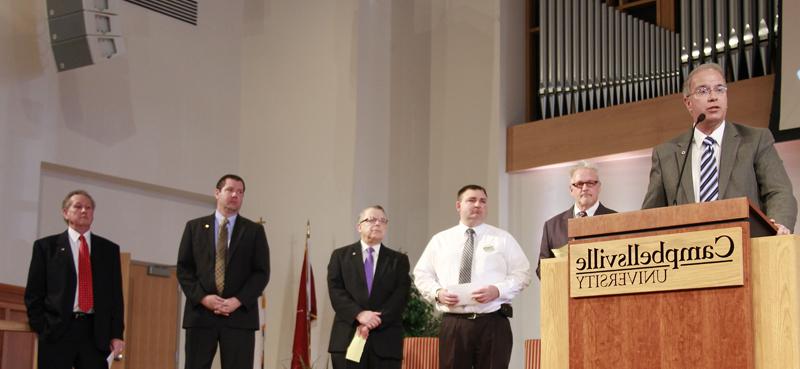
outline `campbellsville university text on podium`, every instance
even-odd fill
[[[742,241],[742,228],[735,227],[701,231],[623,239],[571,245],[569,252],[570,280],[570,297],[580,297],[637,293],[728,286],[741,286],[743,282]]]

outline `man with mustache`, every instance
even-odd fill
[[[536,271],[537,276],[540,276],[540,263],[542,259],[555,257],[552,250],[564,246],[568,241],[568,219],[575,218],[616,213],[599,202],[599,197],[601,190],[601,185],[597,169],[584,161],[573,167],[570,173],[570,193],[575,201],[574,205],[565,211],[549,219],[544,225],[538,265]]]
[[[710,201],[746,196],[769,217],[778,229],[778,234],[789,234],[793,231],[797,214],[797,202],[792,192],[792,185],[783,164],[774,147],[774,138],[769,130],[751,127],[726,121],[727,105],[727,87],[723,71],[718,64],[708,63],[699,66],[690,73],[684,83],[684,103],[694,122],[699,122],[694,130],[656,147],[653,151],[649,185],[641,208],[651,208],[679,204]],[[687,154],[689,163],[685,173],[680,177],[681,164]],[[691,137],[694,142],[686,147]]]

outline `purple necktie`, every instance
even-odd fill
[[[367,286],[369,295],[371,294],[371,290],[373,282],[374,261],[373,254],[373,249],[371,246],[366,249],[367,253],[366,259],[364,263],[364,268],[366,279]]]

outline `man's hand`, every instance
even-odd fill
[[[231,298],[223,300],[221,305],[216,309],[214,311],[215,314],[223,315],[228,316],[236,310],[241,306],[241,302],[235,297],[231,297]]]
[[[362,337],[362,338],[367,339],[369,334],[370,329],[367,326],[363,325],[359,325],[356,330],[356,334],[357,334]]]
[[[114,357],[122,353],[125,347],[125,342],[119,339],[112,339],[110,345],[110,349]]]
[[[442,304],[449,306],[453,306],[457,305],[459,301],[458,299],[458,295],[456,294],[449,293],[446,289],[442,288],[437,291],[437,301]]]
[[[207,295],[201,300],[201,304],[207,309],[215,312],[222,305],[225,300],[217,295]]]
[[[777,223],[776,223],[775,219],[770,219],[770,220],[777,228],[777,235],[787,235],[791,234],[791,232],[788,228],[781,224]]]
[[[376,312],[365,310],[359,313],[356,317],[356,319],[361,325],[365,326],[370,330],[377,328],[381,323],[380,317],[381,313],[380,312]]]
[[[479,303],[486,303],[494,300],[499,297],[499,291],[497,287],[493,285],[488,286],[484,287],[477,290],[472,293],[472,298]]]

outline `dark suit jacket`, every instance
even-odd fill
[[[43,339],[49,342],[72,339],[64,335],[71,323],[77,284],[77,274],[67,232],[39,239],[34,243],[32,256],[25,293],[25,301],[30,327]],[[123,339],[124,321],[124,308],[122,288],[119,245],[92,233],[90,239],[90,255],[92,270],[94,308],[94,344],[101,352],[109,352],[111,338]]]
[[[381,325],[369,333],[368,341],[371,341],[372,351],[380,357],[402,359],[403,341],[402,315],[407,303],[410,288],[409,263],[407,255],[395,251],[381,244],[371,294],[368,294],[360,241],[333,251],[328,267],[328,284],[329,294],[335,314],[329,345],[329,353],[345,352],[354,335],[358,323],[355,317],[363,310],[381,312]]]
[[[259,314],[257,302],[269,280],[269,252],[264,227],[240,215],[235,220],[226,260],[224,291],[216,291],[215,278],[215,216],[213,214],[187,222],[180,244],[177,265],[177,278],[186,297],[183,324],[184,328],[202,327],[206,328],[215,327],[220,323],[230,328],[249,329],[255,330],[259,328]],[[224,298],[237,297],[242,305],[228,317],[216,315],[201,304],[202,298],[210,294],[216,294]]]
[[[793,194],[792,186],[783,164],[774,147],[774,138],[769,130],[726,122],[721,149],[719,176],[719,199],[727,199],[746,196],[771,218],[793,231],[797,215],[797,202]],[[658,146],[653,151],[649,185],[641,208],[651,208],[671,205],[675,198],[681,164],[685,155],[691,155],[690,149],[685,146],[693,133],[688,132]],[[691,162],[687,162],[687,167],[684,172],[677,197],[677,204],[695,203],[695,197],[692,180]]]
[[[554,258],[555,256],[552,250],[568,243],[568,220],[574,217],[574,205],[565,211],[549,219],[544,225],[543,230],[542,238],[536,272],[537,276],[540,276],[540,263],[542,259],[550,258]],[[600,215],[616,213],[617,212],[606,207],[600,203],[594,215]]]

